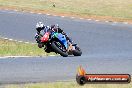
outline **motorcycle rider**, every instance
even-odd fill
[[[71,43],[70,46],[71,47],[73,42],[72,42],[71,38],[69,38],[65,32],[60,28],[58,24],[49,26],[44,25],[42,22],[38,22],[36,25],[36,28],[37,32],[35,36],[35,38],[38,44],[39,42],[40,44],[40,37],[42,37],[46,32],[53,33],[51,32],[56,32],[61,33],[66,36],[66,39]],[[39,48],[42,48],[41,44],[40,46],[39,44]]]

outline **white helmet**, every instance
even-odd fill
[[[44,24],[42,22],[38,22],[36,25],[36,29],[37,31],[41,31],[44,27]]]

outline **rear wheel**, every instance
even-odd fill
[[[66,57],[68,56],[67,50],[65,48],[61,43],[53,41],[51,45],[51,46],[55,52],[60,54],[61,56]]]

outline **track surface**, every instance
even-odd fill
[[[8,58],[0,59],[0,83],[12,83],[33,82],[40,82],[51,81],[64,80],[75,79],[76,72],[79,65],[81,65],[85,68],[88,73],[127,73],[132,74],[132,25],[119,23],[108,23],[91,21],[76,19],[64,18],[52,16],[33,14],[20,12],[8,11],[0,10],[0,36],[5,37],[11,38],[19,40],[35,42],[34,40],[35,28],[36,22],[41,21],[42,21],[47,25],[58,23],[66,32],[70,36],[71,36],[74,41],[82,47],[83,55],[80,57],[69,57],[65,58],[61,57],[44,57],[36,58],[38,57],[30,58]]]

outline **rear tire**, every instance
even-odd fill
[[[54,41],[53,41],[51,45],[52,49],[57,53],[64,57],[67,57],[68,55],[68,53],[66,52],[64,52],[57,47]]]

